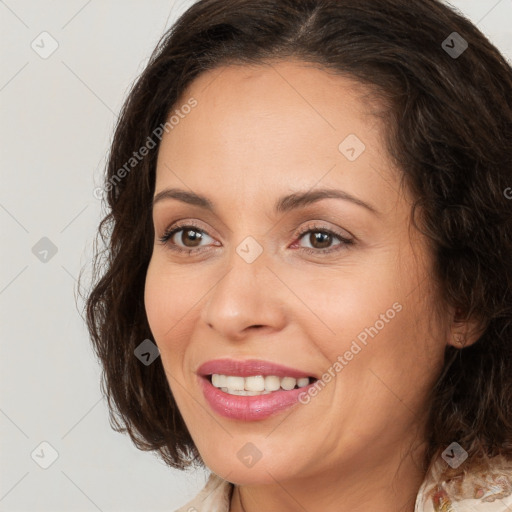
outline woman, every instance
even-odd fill
[[[104,368],[104,384],[116,430],[127,431],[139,449],[155,450],[169,466],[182,469],[196,463],[212,470],[206,488],[179,511],[433,511],[470,510],[503,512],[512,508],[512,72],[506,60],[470,22],[436,0],[202,0],[193,5],[162,39],[126,101],[113,140],[104,188],[110,210],[99,230],[108,247],[96,259],[97,280],[86,305],[92,342]]]

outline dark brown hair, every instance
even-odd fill
[[[143,301],[146,270],[153,250],[154,236],[151,210],[158,146],[119,179],[119,172],[157,127],[165,123],[171,110],[177,107],[186,87],[203,71],[229,64],[249,65],[291,58],[314,64],[352,78],[372,89],[386,107],[386,141],[388,152],[417,201],[411,213],[416,226],[427,236],[434,255],[435,280],[441,292],[440,304],[456,306],[464,319],[477,316],[486,327],[477,343],[460,349],[447,345],[444,366],[432,391],[425,466],[454,440],[464,447],[471,459],[500,454],[512,459],[512,237],[512,68],[501,54],[469,20],[436,0],[201,0],[188,9],[161,39],[148,64],[132,88],[120,114],[110,152],[105,179],[109,209],[98,230],[104,248],[96,248],[92,289],[86,302],[87,322],[94,348],[103,366],[102,388],[108,399],[114,429],[128,433],[138,448],[155,451],[168,465],[180,468],[202,462],[171,393],[160,358],[147,367],[134,356],[135,347],[151,336]],[[455,46],[453,31],[466,41],[469,47],[459,56],[446,50]]]

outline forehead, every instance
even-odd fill
[[[212,188],[235,189],[242,201],[254,197],[259,188],[266,196],[276,188],[284,190],[308,189],[314,186],[344,186],[354,195],[364,190],[368,198],[382,192],[383,186],[396,178],[384,149],[383,134],[385,127],[380,119],[369,113],[368,89],[355,80],[329,72],[314,65],[296,61],[282,61],[254,66],[227,66],[204,72],[192,82],[174,107],[173,113],[193,97],[198,104],[188,113],[181,115],[179,121],[163,138],[160,146],[157,168],[157,189],[180,184],[179,176],[191,187],[206,191]]]

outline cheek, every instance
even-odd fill
[[[419,388],[430,381],[436,370],[443,353],[442,333],[431,320],[431,291],[422,282],[425,269],[404,258],[398,266],[396,254],[383,255],[378,264],[364,267],[364,273],[354,266],[353,272],[347,272],[343,277],[324,284],[320,292],[309,292],[308,297],[313,310],[318,311],[324,323],[333,331],[326,337],[315,335],[311,330],[311,336],[331,362],[342,356],[342,367],[338,365],[348,381],[355,385],[366,377],[370,380],[378,379],[369,369],[380,375],[397,389],[407,394],[417,384]],[[411,382],[410,368],[416,368],[418,378]]]
[[[158,255],[150,261],[146,275],[144,297],[145,311],[154,341],[159,349],[164,367],[171,375],[182,376],[187,365],[187,356],[193,355],[189,346],[192,333],[196,326],[205,295],[209,287],[200,285],[203,281],[204,276],[200,277],[188,268],[171,266],[162,255]],[[172,378],[170,382],[174,394]],[[175,392],[179,394],[179,385]]]
[[[183,302],[177,298],[181,295],[176,290],[176,281],[172,281],[172,285],[164,272],[160,271],[159,266],[152,262],[148,268],[145,284],[144,301],[147,319],[155,342],[158,347],[161,354],[163,364],[167,371],[171,370],[168,362],[175,361],[180,357],[176,357],[180,350],[179,336],[176,335],[177,328],[182,326],[178,319],[184,315],[182,311],[183,307]],[[173,357],[169,356],[173,353]]]
[[[305,313],[303,325],[308,330],[313,324],[316,330],[311,332],[312,339],[321,339],[324,346],[327,340],[332,340],[329,344],[336,350],[346,350],[354,338],[363,342],[377,332],[386,331],[403,319],[401,300],[404,296],[397,285],[396,274],[382,265],[374,265],[373,268],[365,267],[339,271],[337,275],[327,275],[323,278],[300,277],[299,285],[308,307],[311,311],[318,313],[318,317]],[[309,327],[304,324],[307,319]]]
[[[361,417],[367,417],[369,421],[387,421],[396,411],[390,417],[389,412],[401,401],[412,410],[420,410],[426,395],[437,375],[444,351],[440,330],[428,323],[427,304],[421,301],[420,293],[416,296],[403,293],[390,297],[386,293],[380,303],[376,300],[368,306],[370,313],[360,314],[359,318],[347,319],[346,329],[350,331],[344,340],[343,365],[341,384],[345,389],[360,389],[357,397],[365,407],[360,411]]]
[[[160,279],[158,279],[158,273],[155,268],[155,265],[151,262],[148,268],[145,284],[144,299],[145,310],[150,328],[158,344],[160,336],[165,332],[164,325],[164,320],[167,315],[169,307],[168,299],[170,299],[165,292],[165,287]]]
[[[152,259],[149,265],[146,276],[144,298],[145,310],[151,330],[157,343],[167,345],[176,337],[176,331],[183,328],[190,320],[193,314],[192,310],[194,305],[198,301],[197,296],[198,292],[191,288],[192,283],[184,282],[184,277],[170,272],[169,267],[157,257]]]

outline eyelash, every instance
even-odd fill
[[[317,232],[332,235],[341,241],[340,245],[326,249],[317,249],[305,247],[300,247],[299,249],[309,254],[318,255],[324,255],[345,249],[349,246],[354,244],[354,240],[345,238],[341,234],[318,225],[313,224],[305,227],[296,235],[298,242],[305,234]],[[202,234],[209,234],[191,221],[186,223],[179,224],[167,230],[159,239],[160,243],[164,245],[171,250],[180,253],[185,253],[189,255],[195,254],[199,252],[203,252],[205,249],[201,247],[189,249],[184,249],[179,247],[175,244],[170,244],[168,240],[172,239],[173,235],[187,228],[191,228],[196,231]]]

